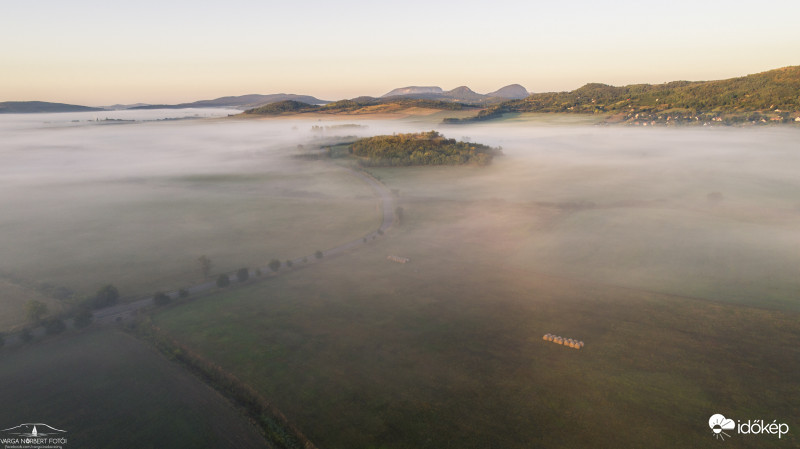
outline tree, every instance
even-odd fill
[[[269,263],[268,265],[270,269],[274,272],[276,272],[280,269],[281,265],[281,262],[277,259],[272,259]]]
[[[163,292],[156,292],[153,298],[155,304],[160,306],[168,304],[171,300],[170,296]]]
[[[178,290],[178,296],[181,298],[185,298],[189,296],[189,292],[187,289],[183,288],[182,288]]]
[[[263,273],[262,272],[260,268],[256,268],[255,273],[255,274],[257,277],[261,277]]]
[[[293,264],[292,260],[287,260],[285,263],[286,266],[290,268],[294,265]]]
[[[74,326],[77,328],[84,328],[90,325],[93,319],[93,316],[89,308],[85,307],[81,307],[74,317]]]
[[[92,302],[93,307],[97,309],[107,307],[112,305],[118,302],[119,298],[119,292],[115,286],[109,284],[99,289],[94,298]]]
[[[324,255],[322,251],[318,250],[317,250],[314,254],[317,259],[319,259],[323,258]]]
[[[210,277],[212,267],[212,263],[210,259],[206,255],[202,255],[197,259],[202,276],[206,279]]]
[[[249,269],[247,268],[242,268],[237,271],[236,275],[239,282],[244,282],[248,280],[249,278]]]
[[[43,303],[37,300],[31,300],[26,303],[26,315],[29,321],[33,323],[39,323],[42,317],[48,313],[47,306]]]
[[[226,287],[230,285],[230,280],[227,274],[220,274],[217,279],[216,284],[218,287],[222,288]]]
[[[20,337],[24,343],[26,343],[31,342],[34,338],[33,334],[29,328],[26,328],[21,332]]]
[[[0,347],[3,347],[5,343],[5,335],[4,333],[0,333]]]
[[[48,335],[53,335],[58,334],[62,332],[67,328],[64,322],[61,318],[53,317],[55,318],[48,319],[45,323],[45,330]]]

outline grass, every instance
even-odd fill
[[[735,142],[736,134],[698,135],[707,148],[731,140],[731,155],[665,155],[666,149],[641,147],[641,151],[625,148],[628,136],[609,137],[603,130],[591,133],[603,155],[588,150],[583,154],[572,154],[573,148],[563,148],[557,153],[548,149],[564,144],[557,132],[527,150],[511,145],[509,157],[499,158],[488,168],[409,168],[402,170],[371,168],[371,172],[392,188],[399,190],[405,211],[416,215],[419,229],[426,232],[442,227],[467,233],[462,237],[485,241],[490,246],[504,245],[503,263],[529,267],[535,271],[660,292],[780,310],[800,311],[796,293],[800,287],[796,268],[800,263],[798,248],[800,213],[795,199],[800,187],[787,173],[736,147],[753,145],[751,133],[740,137],[745,143]],[[781,152],[779,143],[776,149],[764,150],[782,164],[794,165],[794,152]],[[711,205],[706,194],[716,190],[724,192],[724,201]],[[659,135],[678,145],[685,136],[680,133]],[[768,142],[773,137],[757,134]],[[427,237],[436,242],[438,235]]]
[[[706,421],[717,412],[734,419],[798,423],[797,378],[800,367],[800,317],[797,300],[796,214],[792,197],[799,187],[774,161],[791,165],[792,152],[774,134],[659,134],[665,148],[642,144],[635,133],[546,128],[533,139],[503,143],[509,155],[488,167],[369,169],[390,188],[398,190],[405,220],[386,236],[349,255],[260,284],[198,300],[189,307],[168,309],[156,315],[156,323],[190,347],[219,363],[272,400],[314,443],[327,448],[438,448],[709,447],[713,437]],[[733,435],[725,447],[793,447],[799,438],[792,433],[785,437]],[[767,141],[775,159],[769,167],[752,156],[750,139]],[[585,341],[580,351],[542,341],[547,332]],[[664,153],[685,144],[685,139],[702,142],[705,151],[686,154]],[[709,206],[706,194],[719,188],[725,195],[723,203]],[[412,259],[405,266],[385,260],[389,253]],[[575,147],[575,134],[587,134],[588,150]]]
[[[63,304],[59,301],[50,297],[46,296],[32,289],[0,278],[0,292],[3,292],[2,298],[3,312],[0,316],[0,331],[8,331],[17,330],[27,321],[26,310],[26,305],[28,301],[40,301],[46,305],[50,314],[61,312]]]
[[[798,423],[797,374],[800,370],[800,317],[797,302],[797,181],[792,167],[796,140],[761,132],[718,134],[660,131],[644,140],[637,131],[542,127],[532,134],[514,138],[513,124],[499,130],[483,126],[464,128],[478,140],[505,146],[508,156],[489,167],[370,169],[392,189],[399,191],[404,223],[357,251],[258,283],[161,309],[153,316],[156,324],[191,349],[255,388],[320,448],[437,448],[710,447],[712,436],[706,421],[715,412],[733,418]],[[376,226],[375,199],[336,175],[305,176],[274,172],[244,176],[191,174],[149,184],[140,200],[119,208],[119,191],[100,198],[121,220],[95,218],[87,235],[117,235],[98,246],[140,261],[145,257],[178,282],[185,265],[204,252],[216,263],[239,269],[248,254],[285,259],[279,247],[304,248],[359,233]],[[124,226],[149,209],[153,220],[174,214],[181,218],[153,227],[169,233],[153,251],[138,252],[143,235],[122,238],[149,223]],[[733,436],[725,447],[793,447],[800,442],[792,432],[780,441],[771,436]],[[23,351],[9,354],[4,377],[23,384],[17,365],[37,374],[42,367],[16,361]],[[585,341],[580,352],[541,340],[547,332]],[[236,226],[272,223],[278,231],[259,248],[259,234]],[[89,250],[68,262],[85,271],[87,261],[109,257]],[[706,195],[718,189],[725,201],[712,207]],[[390,253],[412,259],[405,266],[385,260]],[[52,417],[64,416],[68,407],[60,404]],[[94,239],[66,233],[80,244]],[[111,268],[98,267],[105,283]],[[103,400],[90,395],[89,405]],[[52,265],[46,273],[61,275]]]
[[[278,406],[317,446],[330,448],[477,447],[708,447],[711,436],[707,417],[718,412],[735,417],[798,422],[796,391],[795,373],[800,367],[798,314],[688,298],[542,273],[504,255],[514,240],[492,236],[474,222],[468,227],[462,222],[463,202],[435,202],[426,206],[406,204],[406,222],[382,240],[348,256],[243,289],[201,299],[189,307],[171,309],[155,316],[160,326],[255,387]],[[797,443],[796,435],[780,440],[741,437],[730,443],[730,447],[783,447]],[[547,332],[583,339],[587,346],[580,352],[540,340]],[[388,253],[412,258],[404,266],[384,260]]]
[[[378,226],[380,217],[376,210],[377,202],[369,188],[346,172],[321,168],[320,163],[305,162],[277,172],[186,176],[63,186],[44,199],[31,201],[25,208],[9,206],[10,213],[3,221],[4,254],[0,261],[0,270],[31,285],[48,284],[67,287],[79,296],[93,294],[102,284],[113,283],[124,296],[133,296],[174,289],[203,281],[196,259],[205,254],[211,259],[215,273],[262,265],[274,258],[285,260],[357,238],[365,232]],[[2,289],[0,293],[0,307],[11,307],[17,302],[15,289]],[[18,322],[18,318],[8,318],[7,327]]]
[[[215,392],[146,345],[126,334],[110,329],[103,329],[48,340],[11,351],[0,351],[0,396],[7,405],[0,410],[0,420],[5,428],[31,422],[42,422],[66,431],[67,447],[117,448],[122,447],[153,448],[239,448],[243,447],[260,448],[266,446],[263,438],[234,408]]]

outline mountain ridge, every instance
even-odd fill
[[[411,98],[425,100],[434,100],[479,103],[499,103],[505,100],[520,99],[527,97],[528,93],[524,87],[518,84],[512,84],[486,94],[481,94],[474,91],[467,86],[460,86],[445,92],[441,87],[435,86],[411,86],[396,88],[385,94],[379,97],[380,99],[398,97]]]
[[[4,102],[0,102],[0,114],[12,114],[16,113],[20,114],[35,113],[47,113],[78,112],[103,111],[104,109],[85,106],[61,103],[38,101],[8,101]]]
[[[250,94],[238,96],[227,96],[209,100],[201,100],[193,102],[170,105],[166,104],[152,105],[136,106],[129,108],[134,110],[149,109],[180,109],[193,108],[216,107],[231,107],[239,109],[249,109],[283,101],[295,101],[308,104],[326,104],[331,102],[323,100],[307,95],[303,95],[279,93],[280,94]]]
[[[487,108],[474,117],[466,119],[445,119],[446,123],[474,122],[498,118],[507,113],[531,112],[552,113],[576,113],[618,115],[618,120],[648,122],[695,120],[700,123],[704,120],[729,123],[778,121],[782,122],[797,121],[795,115],[800,112],[800,66],[791,66],[729,79],[705,81],[675,81],[659,84],[634,84],[622,86],[613,86],[601,83],[588,83],[573,91],[536,93],[523,99],[507,101]],[[747,113],[766,113],[768,116],[746,117]]]

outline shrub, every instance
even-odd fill
[[[28,320],[34,323],[39,323],[42,317],[48,313],[48,309],[46,305],[40,301],[36,300],[31,300],[26,303],[26,313]]]
[[[269,263],[269,267],[273,272],[277,272],[280,268],[281,267],[281,263],[280,261],[276,259],[272,259]]]
[[[182,288],[178,290],[178,295],[180,298],[184,298],[188,297],[190,293],[189,292],[187,289]]]
[[[219,275],[217,279],[216,284],[218,287],[222,288],[226,287],[230,285],[230,280],[228,276],[229,275],[222,274],[220,275]]]
[[[236,276],[239,282],[244,282],[248,280],[249,278],[249,269],[247,268],[242,268],[237,271]]]
[[[119,298],[119,292],[115,286],[109,284],[99,289],[95,296],[92,300],[92,306],[97,309],[107,307],[112,305],[118,302]]]
[[[324,255],[322,251],[318,250],[317,250],[314,254],[317,259],[319,259],[323,258]]]
[[[154,295],[153,299],[155,304],[160,306],[168,304],[171,300],[170,296],[163,292],[158,292]]]
[[[67,328],[63,320],[59,318],[52,318],[47,320],[44,324],[45,330],[48,335],[53,335],[58,334],[62,332]]]
[[[76,328],[84,328],[90,325],[93,319],[93,316],[90,310],[86,307],[82,307],[76,314],[74,318],[74,324]]]

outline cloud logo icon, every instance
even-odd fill
[[[719,414],[713,414],[709,419],[709,426],[712,430],[715,438],[721,439],[724,441],[725,436],[729,437],[731,436],[723,431],[725,430],[732,430],[736,427],[734,421],[730,419],[726,419],[723,415]]]

